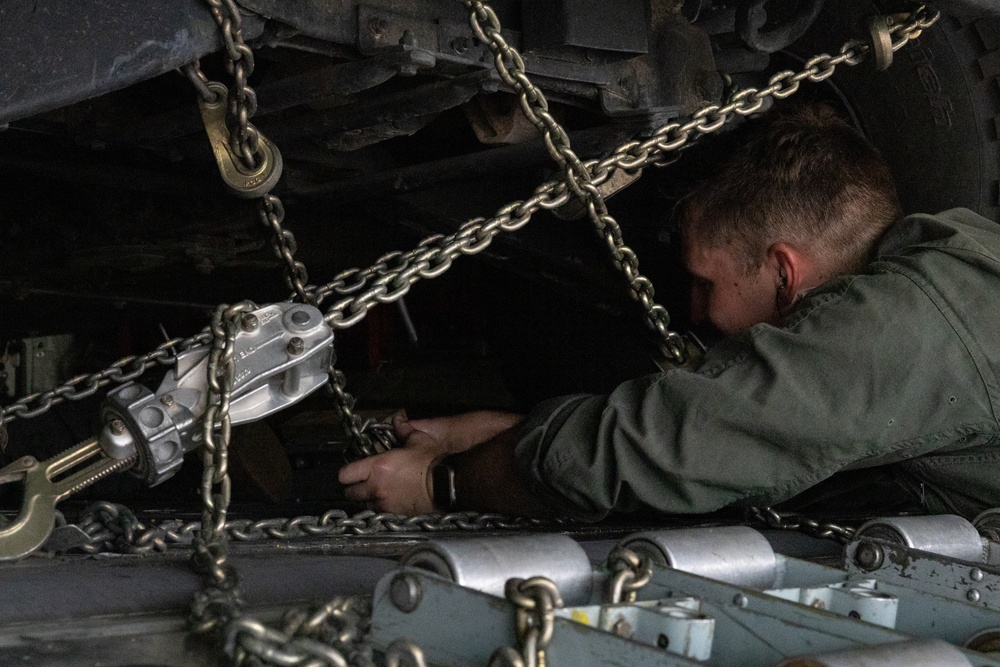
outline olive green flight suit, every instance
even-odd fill
[[[888,231],[866,273],[834,279],[807,294],[780,327],[763,323],[712,348],[697,372],[674,370],[624,383],[607,396],[567,396],[540,404],[526,419],[515,452],[518,468],[531,489],[558,513],[592,519],[614,512],[650,508],[672,513],[705,513],[732,505],[782,502],[839,473],[863,469],[890,474],[927,510],[972,516],[989,507],[1000,506],[1000,382],[1000,226],[967,210],[957,209],[934,215],[907,216]]]

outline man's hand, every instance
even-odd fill
[[[459,500],[462,508],[543,516],[546,508],[532,498],[514,470],[513,449],[516,442],[516,426],[524,417],[513,413],[480,411],[437,419],[409,420],[404,411],[394,415],[392,422],[402,447],[349,464],[340,470],[339,481],[346,486],[345,494],[348,499],[365,502],[374,510],[411,515],[434,512],[429,470],[440,459],[449,454],[458,455],[460,470],[456,472],[456,487],[460,487]]]
[[[452,416],[429,419],[408,420],[404,412],[397,413],[392,420],[397,435],[402,442],[415,430],[428,435],[443,447],[446,453],[452,454],[466,451],[474,446],[487,441],[519,424],[525,418],[520,414],[496,411],[476,411]]]
[[[345,495],[348,499],[365,502],[374,510],[409,515],[430,513],[434,511],[429,480],[429,471],[433,463],[447,452],[441,444],[425,433],[409,428],[401,428],[397,423],[397,432],[404,444],[399,448],[354,462],[343,467],[338,474],[339,481],[346,486]]]

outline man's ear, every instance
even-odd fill
[[[781,315],[787,314],[796,300],[796,296],[802,288],[805,265],[805,258],[793,247],[783,242],[779,242],[771,245],[768,251],[768,265],[772,267],[776,293],[776,308]]]

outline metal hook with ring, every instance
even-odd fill
[[[207,89],[215,94],[215,99],[207,102],[204,96],[199,97],[199,107],[203,123],[224,183],[237,196],[245,198],[255,198],[264,196],[271,190],[280,178],[283,164],[280,152],[266,137],[260,134],[259,149],[259,165],[251,170],[243,166],[233,154],[229,146],[229,130],[226,124],[228,90],[225,85],[218,82],[208,82]]]

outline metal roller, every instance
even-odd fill
[[[593,568],[583,548],[570,537],[563,535],[530,535],[525,536],[444,540],[432,540],[413,549],[401,559],[401,566],[425,569],[447,578],[460,585],[500,597],[504,597],[504,585],[508,579],[544,576],[555,582],[566,606],[590,604],[593,587]]]
[[[857,542],[866,538],[877,539],[904,545],[910,548],[928,552],[960,560],[976,562],[985,562],[985,547],[978,531],[972,524],[963,518],[955,515],[936,515],[932,516],[897,517],[875,519],[865,523],[856,532],[853,540]]]
[[[972,667],[972,664],[959,649],[941,640],[912,640],[816,655],[791,658],[780,662],[777,667],[942,667]]]
[[[737,585],[763,589],[773,588],[777,578],[777,559],[770,545],[760,532],[744,526],[734,526],[642,532],[628,537],[618,545],[640,553],[648,554],[656,564]]]

